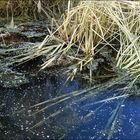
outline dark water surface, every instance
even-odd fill
[[[63,101],[63,102],[56,105],[54,105],[35,115],[30,117],[30,113],[35,112],[55,102],[53,102],[31,109],[29,107],[38,103],[43,102],[41,101],[51,100],[56,97],[63,95],[82,88],[85,87],[85,86],[82,80],[78,79],[66,84],[66,78],[63,78],[65,77],[58,75],[60,76],[48,76],[41,78],[34,79],[29,85],[26,85],[16,89],[0,89],[0,103],[1,101],[0,110],[0,138],[7,139],[11,138],[16,139],[39,138],[43,139],[44,138],[59,138],[63,136],[69,129],[79,121],[77,117],[73,107],[69,104],[74,104],[74,98],[73,100]],[[57,111],[61,111],[55,117],[51,117],[47,120],[40,126],[32,130],[28,130],[38,122],[44,120],[49,116]],[[63,126],[63,123],[67,123],[65,124]]]
[[[81,96],[80,95],[69,98],[65,98],[62,96],[70,97],[66,95],[70,94],[70,92],[81,89],[87,86],[84,81],[78,78],[71,82],[65,83],[66,77],[58,75],[59,76],[47,76],[43,78],[34,79],[29,85],[25,85],[19,88],[15,89],[0,89],[0,128],[0,138],[3,139],[67,139],[104,139],[108,138],[108,133],[110,129],[112,123],[110,123],[111,117],[117,106],[120,106],[120,110],[119,114],[116,118],[116,126],[113,132],[113,139],[140,139],[140,98],[126,99],[123,103],[121,99],[117,100],[113,100],[107,103],[93,104],[97,101],[105,99],[105,98],[119,95],[119,93],[114,91],[110,89],[105,92],[95,96],[93,92],[86,93]],[[31,108],[31,106],[47,100],[52,100],[42,105],[36,106]],[[43,108],[46,108],[40,112],[37,112]],[[61,96],[63,98],[55,99]],[[42,122],[37,125],[35,125],[39,122]]]

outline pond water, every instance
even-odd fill
[[[124,101],[122,98],[108,102],[101,103],[97,102],[107,98],[119,95],[120,93],[112,89],[108,89],[107,91],[96,94],[92,91],[87,92],[79,94],[71,92],[88,87],[87,86],[86,82],[78,78],[71,82],[66,83],[66,76],[62,75],[54,76],[49,76],[44,77],[40,77],[32,80],[31,83],[15,89],[0,89],[0,103],[1,101],[0,110],[0,138],[3,139],[54,139],[104,139],[108,138],[108,134],[111,126],[116,118],[115,127],[113,131],[112,138],[115,139],[140,139],[140,107],[139,109],[140,103],[139,98],[129,98]],[[111,119],[114,113],[119,105],[119,112],[115,119]],[[45,102],[39,105],[40,102]],[[68,96],[70,95],[76,95],[74,96]]]
[[[140,139],[140,98],[138,97],[129,98],[125,99],[121,98],[107,102],[97,102],[108,98],[117,96],[121,95],[121,92],[117,91],[115,87],[111,89],[108,89],[103,92],[99,92],[99,93],[94,90],[90,90],[89,84],[81,78],[77,78],[70,82],[66,82],[67,76],[63,74],[45,74],[45,75],[34,78],[29,81],[31,82],[16,88],[4,88],[0,87],[0,139],[14,139],[18,140],[31,139],[96,139]],[[0,39],[0,49],[19,47],[24,47],[28,46],[28,43],[35,44],[41,42],[44,38],[48,32],[47,25],[41,22],[36,24],[36,23],[30,22],[26,24],[19,24],[15,29],[6,29],[5,24],[0,26],[0,32],[2,37]],[[81,91],[81,90],[86,88],[86,90]]]

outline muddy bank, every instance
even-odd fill
[[[25,22],[19,21],[21,22],[16,21],[15,23],[15,27],[13,28],[9,28],[9,27],[4,20],[1,24],[0,31],[0,63],[1,61],[0,68],[0,86],[7,88],[17,87],[21,85],[25,84],[29,82],[29,78],[27,78],[31,76],[31,74],[28,74],[34,71],[34,77],[39,70],[38,64],[42,62],[41,58],[36,59],[25,64],[19,66],[18,63],[15,58],[17,56],[27,52],[28,48],[31,48],[41,43],[45,37],[48,33],[47,29],[49,25],[46,25],[46,22],[36,22],[36,23],[24,21]]]

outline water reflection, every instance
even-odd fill
[[[113,89],[107,90],[98,94],[92,91],[75,93],[70,93],[70,92],[81,89],[87,87],[86,83],[82,80],[78,78],[71,82],[65,84],[66,77],[59,75],[54,77],[54,76],[47,75],[46,77],[41,77],[37,79],[33,79],[31,83],[20,88],[14,89],[0,89],[1,94],[0,99],[1,104],[0,107],[0,138],[5,139],[10,139],[8,138],[17,139],[100,139],[106,139],[110,136],[107,134],[111,133],[110,129],[113,128],[113,139],[140,139],[140,132],[139,134],[140,127],[140,105],[139,98],[128,98],[125,100],[121,98],[117,100],[113,100],[108,102],[99,103],[95,104],[95,102],[102,100],[106,98],[120,95],[121,94]],[[112,119],[118,106],[120,108],[118,112],[119,115],[114,117],[116,119]],[[39,104],[41,102],[45,103]],[[114,126],[111,125],[114,124]]]
[[[76,124],[78,122],[78,118],[76,116],[76,112],[74,112],[72,107],[68,105],[68,102],[62,102],[61,104],[57,104],[45,109],[42,110],[45,110],[38,113],[36,113],[50,104],[46,104],[29,109],[30,106],[34,105],[43,101],[50,100],[63,94],[83,88],[86,86],[83,82],[82,80],[78,79],[75,80],[66,84],[66,80],[67,79],[62,76],[55,76],[55,78],[52,74],[51,76],[47,75],[44,79],[44,77],[40,77],[36,79],[33,79],[31,83],[20,88],[14,89],[1,89],[1,94],[0,98],[1,102],[0,111],[0,132],[1,130],[0,137],[3,138],[13,138],[13,139],[17,138],[17,137],[21,139],[24,138],[37,138],[58,138],[63,137],[69,127]],[[29,129],[33,126],[43,120],[43,122],[40,127],[36,127],[33,129]],[[65,122],[62,125],[61,122]]]

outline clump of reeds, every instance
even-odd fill
[[[90,72],[90,78],[92,81],[92,70],[94,64],[95,56],[99,54],[101,50],[108,46],[109,46],[115,51],[117,51],[114,47],[110,42],[114,39],[116,39],[118,35],[118,33],[117,35],[118,29],[116,25],[106,12],[105,5],[107,6],[106,2],[100,1],[101,2],[93,1],[81,1],[77,6],[71,7],[71,3],[69,0],[68,4],[68,8],[66,12],[62,17],[64,23],[60,24],[62,21],[52,21],[57,24],[56,25],[57,29],[54,33],[50,31],[50,36],[47,36],[41,44],[37,49],[36,51],[38,55],[43,55],[41,54],[47,53],[47,61],[42,65],[42,69],[46,67],[51,63],[52,63],[56,60],[60,59],[65,55],[71,59],[76,61],[75,65],[73,65],[72,72],[71,76],[74,77],[77,72],[78,71],[82,71],[84,67],[88,68]],[[49,40],[55,40],[55,44],[51,45],[47,45],[47,43],[51,41]],[[36,57],[36,54],[33,56]],[[110,39],[110,41],[106,40]],[[56,33],[57,35],[54,34]]]
[[[71,59],[76,61],[77,62],[72,68],[72,72],[71,76],[74,77],[77,72],[78,71],[82,71],[86,66],[86,69],[88,65],[88,67],[90,75],[90,80],[92,80],[92,73],[95,61],[95,57],[105,48],[109,47],[115,51],[117,51],[114,46],[110,43],[112,40],[117,38],[118,34],[118,27],[109,16],[106,12],[106,8],[104,6],[108,6],[109,2],[98,1],[81,1],[77,6],[71,7],[71,3],[69,0],[68,4],[68,8],[66,12],[62,17],[64,23],[60,24],[62,21],[55,21],[53,22],[57,24],[57,29],[55,33],[52,33],[50,30],[50,36],[46,38],[40,48],[40,46],[39,45],[39,50],[40,54],[47,52],[48,54],[48,60],[42,65],[42,69],[46,67],[55,60],[60,58],[65,55]],[[56,40],[56,45],[47,46],[45,47],[41,47],[46,44],[52,39],[52,40]],[[57,33],[57,36],[54,34]]]
[[[140,49],[139,47],[140,43],[139,39],[140,25],[140,15],[139,17],[140,9],[140,2],[116,1],[81,1],[76,7],[72,7],[69,0],[67,12],[63,16],[63,22],[61,26],[57,25],[58,31],[58,35],[57,41],[60,43],[55,49],[52,53],[51,59],[43,64],[43,68],[47,67],[51,63],[56,59],[57,59],[63,55],[67,55],[69,58],[77,60],[77,62],[73,68],[72,75],[75,75],[78,70],[82,71],[83,67],[89,66],[90,76],[92,80],[92,73],[96,55],[98,55],[103,49],[108,47],[112,48],[115,53],[116,51],[117,56],[110,56],[116,58],[114,63],[117,64],[113,67],[119,67],[120,69],[124,69],[132,76],[136,79],[140,76],[139,70],[140,54]],[[111,44],[112,40],[117,40],[119,43],[119,48]],[[55,37],[51,33],[51,37]],[[107,49],[107,54],[110,51]],[[64,43],[67,45],[64,47]],[[71,52],[73,53],[68,53]]]
[[[71,73],[72,79],[77,72],[81,71],[85,68],[89,70],[90,80],[94,79],[93,78],[93,70],[95,66],[96,61],[96,57],[101,57],[99,56],[107,57],[113,61],[113,67],[111,63],[113,71],[117,68],[122,69],[128,72],[130,76],[133,76],[137,79],[140,75],[139,71],[140,71],[139,65],[140,57],[139,55],[140,51],[139,47],[140,41],[139,42],[140,21],[139,10],[140,4],[139,2],[117,1],[81,1],[76,5],[69,0],[68,3],[68,7],[66,11],[62,16],[61,20],[55,20],[52,17],[52,23],[56,25],[56,31],[54,32],[50,29],[48,29],[50,33],[39,46],[34,47],[29,53],[22,55],[27,57],[20,58],[20,62],[22,61],[24,62],[44,54],[46,54],[46,62],[42,65],[42,69],[46,68],[57,60],[58,61],[65,56],[72,60],[74,60],[74,64],[71,68]],[[113,40],[117,40],[119,43],[119,47],[112,44]],[[110,49],[115,52],[113,56],[110,52]],[[105,56],[104,53],[109,54]]]
[[[73,69],[73,73],[77,73],[75,72],[79,70],[82,71],[83,68],[88,65],[89,67],[90,75],[90,79],[92,79],[92,73],[95,57],[103,49],[108,45],[115,51],[115,48],[106,40],[109,38],[111,39],[116,37],[117,28],[105,11],[104,5],[106,5],[106,2],[100,1],[81,1],[77,6],[72,8],[70,6],[70,2],[68,5],[68,9],[66,13],[66,15],[64,15],[64,21],[62,26],[58,31],[61,39],[65,42],[67,42],[67,49],[65,49],[64,53],[66,53],[71,50],[73,45],[75,49],[75,52],[69,57],[72,57],[78,61],[75,68]]]

